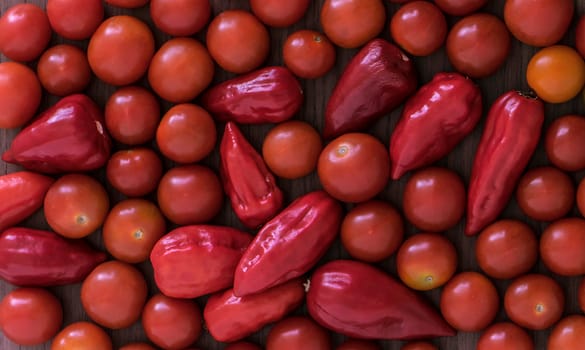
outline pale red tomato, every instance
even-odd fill
[[[581,315],[569,315],[558,322],[552,330],[548,338],[547,350],[581,350],[585,342],[585,316]]]
[[[27,62],[35,59],[41,55],[48,45],[51,37],[51,28],[49,20],[45,11],[37,5],[28,3],[20,3],[14,5],[6,10],[0,18],[0,52],[13,61]]]
[[[43,87],[51,94],[59,96],[65,96],[76,93],[80,93],[89,85],[92,74],[85,52],[78,47],[66,44],[52,46],[44,52],[39,59],[37,65],[37,71],[38,77]]]
[[[163,165],[161,159],[152,149],[139,147],[118,151],[111,155],[106,167],[106,178],[112,187],[121,193],[129,197],[138,197],[146,195],[152,192],[156,189],[163,172]]]
[[[540,236],[540,252],[541,258],[547,268],[557,274],[567,276],[575,276],[585,274],[585,244],[585,220],[580,218],[565,218],[556,221],[547,226]]]
[[[301,30],[293,33],[288,36],[283,46],[283,60],[285,65],[297,76],[301,78],[310,79],[321,77],[331,70],[335,64],[336,56],[335,48],[328,38],[324,35],[318,32],[311,30]]]
[[[42,90],[41,85],[34,71],[22,64],[14,62],[0,62],[0,128],[16,128],[24,126],[35,114],[41,102],[42,94]]]
[[[209,0],[150,0],[150,16],[157,28],[166,33],[173,36],[189,36],[195,34],[203,29],[211,17],[211,5]]]
[[[64,38],[74,40],[81,40],[88,39],[95,31],[104,19],[104,8],[102,0],[86,0],[82,1],[76,0],[47,0],[46,11],[51,26],[55,32]]]
[[[530,335],[522,328],[510,322],[494,323],[482,333],[478,341],[476,350],[500,350],[504,349],[523,350],[535,350],[534,343]]]
[[[304,16],[308,9],[311,2],[311,0],[297,0],[293,1],[271,0],[251,0],[249,1],[252,12],[264,23],[269,26],[276,27],[288,27],[296,23]]]
[[[438,50],[444,44],[447,34],[447,22],[444,15],[438,7],[427,1],[413,1],[402,6],[393,16],[390,23],[390,31],[392,39],[407,52],[416,56],[427,56]]]
[[[54,338],[51,345],[51,350],[112,350],[113,348],[112,341],[110,337],[103,329],[92,323],[86,322],[75,322],[62,329]]]

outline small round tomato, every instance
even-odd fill
[[[581,55],[581,56],[585,58],[585,15],[581,15],[581,16],[578,21],[577,24],[575,32],[575,46],[578,51]]]
[[[383,190],[389,179],[390,160],[386,147],[374,136],[363,133],[349,133],[340,136],[332,141],[324,148],[319,157],[317,167],[319,179],[325,191],[338,200],[355,203],[367,201],[375,196]]]
[[[148,72],[148,80],[152,88],[158,96],[168,101],[178,103],[190,101],[199,95],[212,81],[214,74],[214,65],[210,55],[206,48],[201,43],[194,39],[190,38],[175,38],[165,42],[156,53],[152,59]]]
[[[223,202],[223,189],[218,177],[210,168],[199,165],[190,165],[177,167],[171,169],[165,173],[160,181],[157,193],[158,203],[161,210],[168,219],[176,224],[180,225],[197,224],[207,222],[216,216],[221,209]]]
[[[102,0],[87,0],[83,1],[75,0],[47,0],[46,7],[47,15],[51,26],[55,32],[64,38],[72,40],[81,40],[88,39],[95,31],[104,19],[104,8]]]
[[[103,223],[108,212],[109,206],[109,198],[105,189],[102,184],[88,175],[80,174],[67,174],[56,180],[47,191],[44,200],[44,212],[48,225],[57,233],[69,238],[81,238],[86,236],[97,230]]]
[[[489,0],[434,0],[435,4],[444,12],[450,15],[455,16],[465,16],[477,11],[487,4]]]
[[[26,124],[35,114],[40,104],[42,95],[42,90],[41,85],[34,71],[22,64],[14,62],[0,62],[0,128],[4,129],[11,128],[19,128]]]
[[[414,1],[406,4],[399,9],[393,16],[390,23],[390,33],[393,40],[408,53],[417,56],[427,56],[438,50],[443,44],[446,38],[448,29],[445,17],[439,8],[430,2],[426,1]]]
[[[194,301],[186,299],[176,299],[165,296],[161,294],[155,294],[145,305],[142,316],[142,325],[148,339],[158,346],[167,349],[183,349],[197,341],[202,331],[202,319],[201,312],[198,306]]]
[[[499,309],[499,296],[497,290],[493,284],[488,278],[481,274],[476,272],[463,272],[454,276],[444,287],[441,294],[440,303],[440,310],[446,321],[454,328],[460,331],[469,332],[474,332],[482,330],[490,324],[494,319]]]
[[[540,237],[540,253],[542,261],[548,269],[557,274],[565,276],[575,276],[585,274],[585,244],[585,220],[580,218],[565,218],[554,222],[545,228]]]
[[[562,103],[570,100],[578,95],[582,90],[585,83],[585,62],[578,52],[574,49],[568,46],[562,45],[557,45],[544,48],[537,52],[529,61],[526,72],[526,76],[528,84],[543,101],[551,103]]]
[[[94,74],[100,79],[109,84],[118,86],[132,84],[141,78],[146,72],[154,52],[155,44],[153,34],[148,26],[143,22],[135,17],[124,15],[110,17],[101,23],[90,39],[88,47],[88,60]]]
[[[249,342],[243,341],[239,341],[241,342],[232,343],[228,345],[223,349],[225,350],[261,350],[263,349],[259,346]]]
[[[396,256],[396,266],[399,277],[406,285],[413,289],[425,291],[437,288],[443,285],[453,276],[456,271],[457,265],[457,253],[454,245],[445,237],[435,233],[420,233],[412,236],[405,241],[400,247]]]
[[[423,341],[414,341],[406,344],[402,346],[400,350],[438,350],[438,347],[431,343]]]
[[[554,120],[547,129],[545,137],[545,149],[548,159],[557,167],[566,171],[579,171],[585,169],[585,152],[575,152],[576,149],[585,149],[585,117],[578,115],[564,115]]]
[[[503,349],[526,350],[534,350],[534,342],[528,333],[522,328],[510,322],[494,323],[482,333],[477,344],[476,350],[498,350]]]
[[[336,350],[381,350],[381,347],[376,343],[372,341],[363,340],[357,339],[348,339],[343,343],[336,348]]]
[[[585,313],[585,277],[582,277],[578,287],[577,295],[579,308],[581,309],[581,311]]]
[[[265,61],[269,54],[270,40],[269,33],[262,23],[253,15],[247,11],[239,10],[228,10],[218,14],[210,23],[207,31],[206,42],[209,52],[217,64],[223,69],[229,72],[240,74],[245,73],[257,68]]]
[[[283,46],[283,60],[285,65],[296,75],[301,78],[312,79],[323,76],[333,68],[336,58],[336,52],[334,47],[330,40],[324,35],[318,32],[311,30],[299,30],[289,35],[286,40]]]
[[[85,52],[78,47],[66,44],[54,46],[45,51],[39,59],[37,66],[37,71],[38,77],[43,87],[51,94],[59,96],[65,96],[81,92],[89,85],[92,74]]]
[[[308,123],[300,121],[287,121],[277,125],[268,132],[264,139],[262,147],[262,152],[263,158],[267,165],[274,174],[280,177],[288,179],[294,179],[303,177],[309,174],[315,170],[319,156],[323,146],[320,135],[313,126]]]
[[[131,344],[127,344],[119,348],[119,350],[156,350],[154,347],[146,343],[129,343]]]
[[[137,8],[145,6],[151,1],[149,0],[105,0],[105,3],[107,3],[113,6],[123,8]]]
[[[206,110],[196,105],[184,103],[174,106],[166,112],[159,124],[156,134],[156,140],[158,148],[163,155],[177,163],[195,163],[207,157],[214,149],[217,139],[217,132],[214,120]]]
[[[363,45],[375,37],[383,30],[386,20],[386,11],[382,0],[325,0],[321,8],[320,17],[321,26],[329,39],[338,46],[345,48],[356,48]]]
[[[504,299],[504,308],[506,313],[510,320],[522,327],[534,330],[543,330],[551,326],[561,318],[564,308],[565,298],[563,290],[559,284],[550,277],[540,274],[529,274],[515,279],[508,287],[505,292]]]
[[[581,315],[569,315],[558,322],[553,328],[548,338],[547,346],[547,350],[580,350],[585,342],[585,316]]]
[[[283,0],[250,0],[250,6],[252,11],[256,17],[265,24],[272,27],[288,27],[298,22],[304,16],[308,9],[311,2],[310,0],[282,1]]]
[[[113,188],[125,195],[129,197],[138,197],[146,195],[156,189],[163,172],[163,167],[162,162],[158,155],[152,150],[148,148],[133,148],[119,151],[111,155],[106,167],[106,178]]]
[[[209,0],[150,0],[150,16],[156,27],[167,34],[174,36],[188,36],[196,34],[203,29],[209,20],[211,15],[211,5]]]
[[[266,341],[266,350],[294,350],[298,349],[315,350],[325,350],[331,348],[331,340],[328,331],[323,328],[310,318],[298,316],[291,316],[278,322],[273,326],[268,334]]]
[[[7,339],[16,344],[26,346],[39,345],[52,339],[60,329],[63,321],[63,311],[61,303],[55,296],[45,289],[37,288],[20,288],[10,291],[0,302],[0,330]]]
[[[92,323],[86,322],[75,322],[62,329],[54,338],[51,345],[51,350],[69,350],[73,349],[80,350],[112,350],[113,348],[112,341],[110,337],[103,329]]]
[[[420,229],[425,231],[438,232],[447,230],[455,226],[463,216],[465,210],[466,200],[466,195],[465,186],[460,176],[453,171],[445,168],[433,167],[429,167],[415,172],[409,179],[405,187],[403,197],[403,208],[405,216],[413,225]]]
[[[0,52],[13,61],[27,62],[38,58],[48,45],[51,37],[51,27],[46,12],[37,5],[28,3],[20,3],[8,8],[0,18]]]
[[[448,58],[452,65],[460,72],[474,78],[482,78],[490,75],[496,72],[504,63],[509,55],[511,44],[510,36],[504,23],[497,17],[493,15],[485,13],[478,13],[463,18],[456,23],[451,29],[447,37],[446,44],[446,50]]]
[[[351,256],[357,259],[368,262],[377,262],[386,259],[396,251],[402,242],[404,234],[404,224],[400,213],[390,204],[382,201],[372,200],[358,205],[351,209],[344,218],[342,222],[340,232],[342,244]]]

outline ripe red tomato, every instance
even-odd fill
[[[149,27],[143,22],[135,17],[124,15],[110,17],[101,23],[90,39],[88,49],[88,60],[94,74],[100,79],[109,84],[118,86],[132,84],[141,78],[146,72],[154,52],[155,44],[153,35]]]
[[[530,335],[522,328],[510,322],[504,322],[500,323],[496,323],[492,325],[483,332],[478,340],[476,350],[498,350],[503,349],[526,350],[535,350],[534,343]]]
[[[104,19],[104,8],[102,0],[87,0],[83,1],[73,0],[47,0],[46,8],[48,19],[53,30],[58,34],[64,38],[74,40],[84,40],[89,38],[95,31]]]
[[[266,350],[295,350],[299,349],[314,350],[322,350],[331,349],[331,340],[328,331],[323,328],[310,318],[298,316],[291,316],[278,322],[273,326],[268,334],[266,341]]]
[[[301,78],[312,79],[323,76],[333,68],[336,58],[336,52],[334,47],[330,40],[324,35],[318,32],[311,30],[299,30],[289,35],[286,40],[283,46],[283,60],[285,65],[296,75]]]
[[[261,350],[263,349],[259,346],[249,342],[243,341],[239,341],[241,342],[232,343],[228,345],[223,349],[225,350]]]
[[[585,117],[571,114],[562,116],[557,118],[551,123],[546,132],[545,139],[545,151],[550,162],[557,167],[566,171],[579,171],[585,169],[585,152],[575,152],[576,149],[585,149]]]
[[[38,77],[43,87],[51,94],[59,96],[65,96],[82,92],[89,85],[92,74],[85,52],[78,47],[66,44],[52,46],[44,52],[39,59],[37,65],[37,71]]]
[[[581,16],[578,21],[575,32],[575,46],[578,51],[581,55],[581,56],[585,58],[585,15],[581,15]]]
[[[210,19],[211,13],[210,0],[150,0],[150,16],[156,27],[167,34],[174,36],[190,36],[195,34],[202,30]]]
[[[548,338],[547,349],[550,350],[577,350],[582,348],[585,341],[585,316],[581,315],[569,315],[558,322],[552,330]]]
[[[407,52],[415,56],[427,56],[438,50],[443,44],[446,38],[448,29],[445,17],[439,8],[433,4],[427,1],[413,1],[402,6],[393,16],[390,23],[390,33],[393,40]]]
[[[540,252],[541,258],[547,268],[557,274],[567,276],[575,276],[585,274],[585,244],[585,220],[580,218],[565,218],[556,221],[547,226],[540,236]]]
[[[400,350],[438,350],[438,347],[431,343],[423,341],[414,341],[406,344],[402,346]]]
[[[269,26],[276,27],[287,27],[291,26],[300,20],[304,16],[308,9],[311,1],[309,0],[283,1],[279,0],[250,0],[250,6],[252,11],[260,21]]]
[[[463,18],[456,23],[451,29],[447,37],[446,44],[446,49],[448,58],[452,65],[460,72],[474,78],[480,78],[488,76],[496,72],[505,62],[509,54],[511,43],[510,36],[504,23],[497,17],[493,15],[485,13],[478,13]]]
[[[343,343],[336,348],[336,350],[381,350],[381,347],[376,343],[372,341],[363,340],[357,339],[348,339]]]
[[[63,321],[63,311],[61,303],[55,296],[45,289],[37,288],[21,288],[13,290],[4,296],[0,303],[0,330],[7,339],[16,344],[26,346],[39,345],[52,339],[60,329]]]
[[[483,7],[484,5],[488,3],[488,0],[434,0],[435,4],[444,12],[453,16],[465,16],[477,11]]]
[[[504,308],[508,317],[519,326],[533,330],[543,330],[551,326],[561,318],[564,308],[565,298],[563,290],[559,284],[550,277],[540,274],[529,274],[515,279],[508,287],[505,292],[504,299]]]
[[[71,350],[75,349],[92,350],[112,350],[113,348],[112,341],[109,335],[101,328],[92,323],[86,322],[75,322],[62,329],[53,340],[51,346],[51,350]]]
[[[38,6],[30,3],[20,3],[8,8],[0,18],[0,52],[13,61],[27,62],[38,58],[48,45],[51,37],[51,27],[46,12]]]
[[[137,8],[145,6],[151,1],[149,0],[105,0],[105,2],[113,6],[119,7],[122,8]]]
[[[155,294],[145,305],[142,316],[142,325],[147,336],[153,343],[162,348],[169,349],[183,349],[194,343],[200,336],[202,329],[202,319],[201,312],[198,306],[194,301],[186,299],[176,299],[165,296],[161,294]]]
[[[499,295],[493,283],[486,277],[479,273],[470,271],[457,274],[443,287],[440,300],[440,310],[446,321],[454,328],[460,331],[471,332],[479,331],[487,327],[494,319],[499,309]]]
[[[134,148],[125,150],[118,151],[111,155],[106,167],[106,178],[113,188],[125,195],[129,197],[140,197],[148,194],[156,189],[163,172],[163,167],[162,162],[158,155],[152,150],[148,148]]]
[[[148,344],[144,343],[131,343],[120,347],[120,349],[118,350],[156,350],[154,347]]]
[[[232,73],[241,74],[251,71],[259,67],[266,59],[269,53],[270,39],[268,31],[260,21],[249,12],[241,10],[227,10],[218,14],[210,23],[207,31],[206,42],[209,52],[217,64],[223,69]]]
[[[14,62],[0,62],[0,128],[19,128],[26,124],[35,114],[40,104],[42,95],[42,90],[41,85],[34,71],[22,64]]]
[[[581,311],[585,313],[585,277],[582,277],[578,287],[577,295],[579,308],[581,309]]]

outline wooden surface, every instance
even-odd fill
[[[528,90],[524,73],[529,59],[536,49],[513,40],[511,55],[503,68],[491,77],[478,81],[483,93],[486,110],[497,96],[510,89]],[[311,81],[302,81],[306,99],[303,109],[296,118],[309,121],[321,130],[325,104],[337,78],[345,65],[356,51],[338,49],[337,63],[335,69],[323,78]],[[281,47],[287,35],[295,30],[308,28],[319,30],[319,9],[324,0],[315,0],[303,20],[288,29],[271,29],[272,49],[268,64],[282,65]],[[471,136],[465,139],[454,152],[437,164],[457,170],[468,182],[473,157],[483,126],[483,122]],[[458,270],[478,270],[473,251],[474,239],[463,236],[463,221],[458,226],[445,234],[456,244],[460,258]],[[79,296],[80,285],[52,289],[63,302],[65,313],[65,324],[88,319],[81,307]],[[434,55],[416,60],[421,83],[429,81],[434,73],[452,69],[442,49]],[[313,174],[300,180],[279,182],[286,194],[287,202],[302,193],[319,187],[318,178]],[[474,349],[479,333],[460,333],[455,337],[434,340],[441,349]],[[548,104],[546,126],[556,117],[569,113],[585,114],[584,101],[579,97],[569,103],[553,106]],[[147,341],[138,322],[131,328],[119,331],[110,332],[116,348],[130,341]],[[565,314],[579,313],[576,298],[578,278],[562,278],[555,276],[565,289],[567,300]],[[387,145],[390,133],[400,114],[399,109],[384,118],[369,130]],[[148,16],[148,8],[133,10],[123,10],[107,7],[106,16],[124,13],[129,13],[146,21],[156,34],[158,46],[168,37],[156,30]],[[390,181],[381,197],[400,207],[402,192],[406,177],[399,181]],[[102,107],[114,88],[94,79],[88,92]],[[501,217],[522,219],[529,223],[539,234],[546,225],[528,220],[519,210],[512,200]],[[249,8],[247,0],[212,0],[214,15],[225,9]],[[260,147],[262,138],[271,126],[242,127],[244,131],[256,147]],[[204,334],[196,344],[202,349],[223,349],[224,345],[214,341],[208,334]],[[348,256],[337,240],[323,261]],[[237,224],[227,202],[220,216],[215,221],[219,223]],[[31,227],[48,228],[41,211],[25,222]],[[16,132],[15,130],[0,130],[0,146],[5,150]],[[501,17],[504,0],[492,0],[485,10]],[[548,164],[541,143],[529,166]],[[544,349],[548,331],[530,333],[534,336],[538,349]],[[139,266],[148,277],[151,294],[156,291],[150,266],[146,263]],[[11,343],[0,333],[0,350],[25,349]],[[0,14],[19,0],[0,0]],[[262,343],[268,327],[249,338],[254,341]],[[0,168],[2,174],[14,171],[19,168],[2,162]],[[4,282],[0,282],[0,297],[6,295],[13,287]],[[575,15],[571,31],[563,39],[564,43],[573,44]],[[399,349],[401,342],[381,342],[385,349]],[[379,265],[394,273],[394,258]],[[205,162],[217,169],[217,151]],[[231,76],[218,69],[215,79],[220,82]],[[96,232],[89,238],[94,244],[101,246],[100,233]],[[585,14],[585,2],[578,0],[577,15]],[[388,19],[398,6],[386,2]],[[426,294],[438,305],[439,290]],[[508,282],[497,282],[501,297]],[[53,97],[45,96],[44,107],[57,100]],[[112,204],[121,199],[121,195],[111,192]],[[547,272],[540,261],[534,271]],[[25,348],[27,349],[50,349],[50,343],[43,346]],[[26,1],[44,6],[45,0],[30,0]],[[63,42],[61,38],[53,36],[52,44]],[[381,36],[389,40],[387,25]],[[572,174],[576,184],[583,174]],[[505,314],[501,310],[497,320],[505,320]],[[344,338],[336,335],[334,342],[338,343]],[[85,48],[88,42],[75,42]],[[454,23],[455,18],[449,18],[450,25]],[[413,233],[414,229],[409,225],[408,232]],[[163,104],[165,110],[169,108],[170,104]],[[302,308],[296,313],[305,313]],[[572,215],[578,215],[576,208]]]

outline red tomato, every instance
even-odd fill
[[[508,287],[505,292],[504,301],[504,308],[508,317],[519,326],[533,330],[543,330],[551,326],[561,318],[565,302],[565,298],[563,290],[559,284],[550,277],[540,274],[529,274],[515,279]]]
[[[145,6],[151,1],[149,0],[105,0],[105,2],[113,6],[119,7],[122,8],[137,8]]]
[[[460,331],[469,332],[474,332],[482,330],[490,324],[494,319],[499,309],[499,295],[494,285],[488,278],[481,274],[476,272],[463,272],[454,276],[444,287],[441,294],[440,305],[441,312],[445,319],[451,326]]]
[[[427,56],[438,50],[443,44],[447,35],[447,23],[445,17],[439,8],[431,3],[426,1],[414,1],[406,4],[399,9],[393,16],[390,23],[390,33],[393,40],[407,52],[416,56]]]
[[[150,340],[158,346],[167,349],[182,349],[194,343],[200,336],[202,329],[202,319],[201,312],[198,306],[194,301],[185,299],[176,299],[167,297],[161,294],[155,294],[145,305],[142,316],[142,325],[147,336]]]
[[[293,1],[271,0],[250,0],[250,6],[253,13],[266,25],[274,27],[287,27],[291,26],[300,20],[308,10],[311,0],[297,0]]]
[[[227,71],[238,74],[249,72],[259,67],[266,59],[269,53],[270,39],[268,31],[260,21],[249,12],[241,10],[228,10],[218,14],[211,22],[208,27],[206,41],[209,52],[217,64],[222,68]]]
[[[487,4],[489,0],[434,0],[435,4],[444,12],[453,16],[465,16],[477,11]]]
[[[209,0],[150,0],[150,16],[157,28],[166,33],[173,36],[188,36],[193,35],[202,30],[210,19],[211,13],[211,6]]]
[[[14,62],[0,62],[0,128],[19,128],[26,124],[35,114],[40,104],[42,95],[41,85],[33,70],[22,64]]]
[[[342,201],[356,203],[367,201],[382,191],[388,182],[390,165],[389,156],[386,148],[378,139],[371,135],[363,133],[349,133],[338,137],[325,146],[319,157],[317,168],[319,178],[325,191],[335,198]]]
[[[581,310],[581,311],[585,313],[585,277],[582,277],[578,287],[578,290],[577,295],[579,307]]]
[[[578,115],[565,115],[554,119],[546,131],[545,140],[545,150],[548,158],[552,164],[561,169],[567,171],[579,171],[585,169],[585,152],[575,152],[576,149],[585,149],[585,117]]]
[[[110,336],[101,328],[89,322],[75,322],[62,329],[53,340],[51,346],[51,350],[77,350],[81,349],[86,350],[112,350],[113,348]]]
[[[431,343],[422,341],[414,341],[406,344],[402,346],[400,350],[438,350],[438,347],[437,347]]]
[[[132,343],[123,346],[118,349],[121,350],[156,350],[154,347],[148,344],[144,343]]]
[[[336,348],[336,350],[381,350],[381,347],[377,344],[372,341],[361,340],[357,339],[349,339]]]
[[[558,322],[552,330],[548,338],[547,350],[577,350],[582,349],[585,342],[585,316],[581,315],[569,315]]]
[[[0,18],[0,52],[13,61],[19,61],[24,62],[31,61],[39,57],[48,45],[51,37],[51,28],[48,17],[44,10],[36,5],[27,3],[21,3],[8,8]]]
[[[299,30],[289,35],[286,40],[283,46],[283,60],[285,65],[296,75],[301,78],[310,79],[321,77],[331,70],[335,64],[336,56],[335,48],[328,38],[321,33],[311,30]]]
[[[137,197],[146,195],[155,190],[162,175],[163,171],[162,162],[157,154],[153,150],[146,148],[133,148],[119,151],[111,155],[106,167],[106,177],[112,187],[128,197]]]
[[[477,344],[476,350],[499,350],[503,349],[526,350],[534,350],[534,343],[530,335],[522,328],[510,322],[503,322],[494,324],[485,330],[480,337]]]
[[[540,239],[540,252],[541,258],[547,268],[557,274],[567,276],[575,276],[585,274],[585,244],[585,220],[580,218],[564,218],[550,224],[542,233]]]
[[[149,27],[143,22],[137,18],[125,15],[111,16],[100,25],[90,39],[88,49],[88,60],[94,74],[100,79],[109,84],[118,86],[132,84],[141,78],[146,72],[154,52],[155,44],[153,35]]]
[[[278,322],[273,326],[268,334],[266,341],[266,350],[295,350],[299,349],[314,350],[324,350],[331,349],[331,340],[328,331],[323,328],[310,318],[297,316],[293,316],[284,319]]]
[[[576,28],[575,39],[575,46],[578,51],[581,55],[581,56],[585,58],[585,15],[581,15],[581,16],[578,21]]]
[[[89,85],[92,74],[85,52],[78,47],[66,44],[54,46],[45,51],[39,59],[37,66],[37,71],[38,77],[43,87],[51,94],[59,96],[65,96],[81,92]]]
[[[16,344],[26,346],[39,345],[48,341],[54,337],[61,328],[63,320],[63,311],[61,303],[55,296],[45,289],[35,288],[21,288],[10,291],[0,302],[0,330],[7,339]]]
[[[243,341],[240,342],[228,344],[224,349],[225,350],[261,350],[263,349],[259,346],[249,342]]]
[[[46,9],[48,18],[51,26],[55,32],[66,39],[77,40],[81,40],[88,39],[95,31],[104,19],[104,8],[102,0],[87,0],[83,1],[75,0],[47,0]]]

